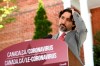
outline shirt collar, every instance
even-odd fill
[[[61,36],[63,32],[59,30],[59,36]],[[65,32],[66,34],[72,30]]]

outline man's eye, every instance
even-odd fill
[[[71,21],[71,19],[69,18],[65,19],[68,21]]]

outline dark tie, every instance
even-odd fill
[[[58,39],[64,41],[65,40],[64,36],[67,34],[63,33],[62,34]]]

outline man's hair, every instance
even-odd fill
[[[71,8],[66,8],[68,9],[65,9],[61,11],[60,11],[59,15],[59,19],[61,17],[63,13],[67,12],[71,13],[70,19],[73,23],[73,25],[75,25],[73,28],[72,26],[72,30],[76,29],[74,28],[76,27],[74,19],[73,18],[72,12]]]

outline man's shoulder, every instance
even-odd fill
[[[67,33],[76,33],[77,31],[78,30],[73,30],[69,32]]]

